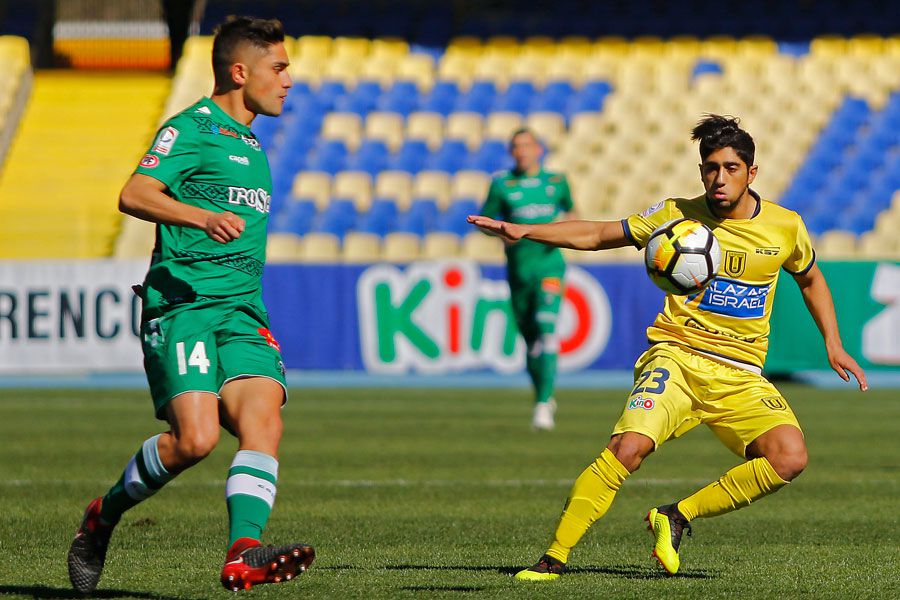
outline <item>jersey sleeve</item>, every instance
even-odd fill
[[[790,273],[796,275],[802,275],[809,271],[815,262],[815,252],[812,246],[812,242],[804,223],[801,218],[797,215],[797,228],[796,235],[792,251],[783,265],[783,268]]]
[[[186,133],[184,127],[177,121],[170,121],[159,130],[151,146],[141,160],[135,172],[155,178],[171,189],[181,183],[191,175],[199,166],[198,155],[198,146],[196,138]]]
[[[503,200],[501,190],[501,185],[500,180],[495,178],[491,182],[486,199],[481,209],[481,215],[496,219],[502,218],[503,210]]]
[[[565,176],[561,176],[560,187],[560,209],[564,212],[569,212],[573,210],[574,204],[571,193],[571,189],[569,185],[568,180]]]
[[[646,244],[652,232],[661,225],[674,218],[673,212],[676,206],[674,200],[669,199],[652,205],[640,213],[636,213],[622,220],[623,226],[626,236],[636,248],[642,249]]]

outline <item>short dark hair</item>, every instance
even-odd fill
[[[729,117],[713,114],[706,114],[704,118],[699,121],[692,131],[692,140],[699,140],[699,150],[701,159],[705,160],[714,151],[728,147],[733,148],[740,158],[746,163],[748,167],[754,164],[755,154],[755,144],[750,134],[739,126],[740,120],[735,117]]]
[[[513,131],[509,139],[509,145],[511,146],[514,139],[519,136],[525,134],[529,135],[540,145],[541,141],[538,137],[533,130],[527,127],[521,127]]]
[[[234,52],[240,44],[245,42],[261,49],[265,49],[274,44],[283,42],[285,38],[284,30],[281,22],[276,19],[263,19],[245,16],[230,15],[216,28],[212,54],[212,63],[216,86],[224,85],[230,80],[230,68],[234,61]]]

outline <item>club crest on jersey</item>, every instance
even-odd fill
[[[152,151],[163,155],[168,155],[172,148],[179,134],[178,130],[174,127],[168,126],[162,130],[158,136],[155,144]]]
[[[254,150],[258,151],[262,150],[259,142],[256,138],[252,137],[242,134],[241,139],[244,143]]]
[[[772,410],[777,411],[783,411],[787,409],[787,406],[783,398],[776,396],[770,396],[761,398],[761,402],[765,405]]]
[[[723,261],[723,268],[726,274],[732,277],[738,277],[743,274],[746,264],[747,254],[743,252],[729,250],[725,250]]]
[[[152,168],[156,167],[159,163],[159,157],[149,153],[144,155],[140,162],[140,166],[144,168]]]

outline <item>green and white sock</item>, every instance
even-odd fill
[[[278,466],[278,462],[274,457],[260,452],[248,450],[240,450],[236,454],[229,470],[226,486],[226,499],[229,515],[229,547],[238,539],[246,537],[259,540],[265,527],[275,500]]]
[[[101,519],[108,524],[116,524],[124,512],[156,493],[160,488],[174,477],[163,466],[158,449],[158,440],[161,434],[150,438],[143,443],[141,448],[131,459],[119,479],[103,498],[101,509]]]
[[[557,364],[558,340],[553,333],[543,333],[540,338],[529,350],[526,360],[526,368],[531,378],[535,391],[535,402],[547,402],[553,395],[555,384]]]

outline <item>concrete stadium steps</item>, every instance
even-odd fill
[[[168,77],[160,74],[83,73],[58,71],[42,71],[35,74],[32,94],[0,177],[0,258],[54,258],[65,257],[92,258],[110,256],[122,219],[117,210],[118,192],[133,170],[151,140],[170,86]]]

